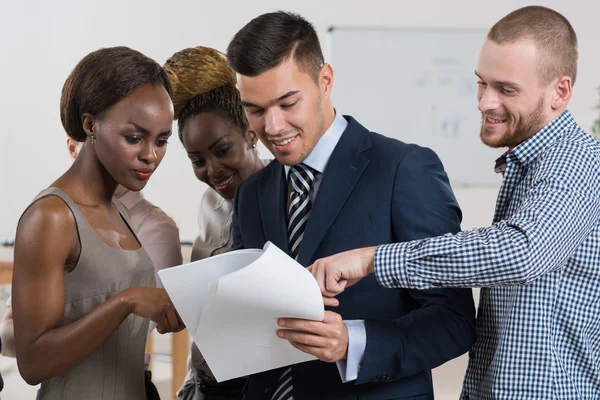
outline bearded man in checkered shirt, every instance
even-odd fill
[[[492,226],[426,239],[355,250],[319,260],[310,267],[324,295],[332,297],[374,271],[380,284],[392,288],[481,287],[476,341],[471,351],[461,399],[519,399],[600,399],[600,144],[577,125],[567,108],[576,78],[577,62],[577,37],[570,23],[559,13],[544,7],[530,6],[512,12],[495,24],[489,32],[481,50],[477,66],[479,110],[482,114],[481,141],[494,148],[507,147],[508,151],[496,162],[496,171],[504,175]]]

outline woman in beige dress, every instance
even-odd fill
[[[16,236],[12,295],[16,356],[21,375],[30,385],[41,383],[40,399],[67,399],[141,400],[145,398],[144,381],[144,352],[149,320],[155,321],[160,333],[182,330],[183,325],[164,289],[155,288],[154,270],[150,258],[141,246],[123,206],[113,196],[118,184],[136,192],[142,189],[164,156],[172,125],[172,108],[169,83],[162,66],[140,53],[125,47],[99,49],[83,58],[71,73],[63,88],[60,107],[63,126],[70,137],[84,143],[78,158],[64,174],[36,196],[19,221]]]
[[[165,68],[173,87],[174,119],[178,119],[179,135],[188,155],[197,178],[209,186],[202,199],[199,215],[199,235],[193,246],[192,261],[198,260],[225,252],[231,247],[232,200],[238,186],[245,180],[264,166],[256,150],[257,136],[249,128],[236,85],[235,75],[228,65],[223,54],[211,48],[198,47],[181,50],[166,61]],[[188,364],[188,376],[177,396],[181,399],[208,400],[240,400],[245,379],[241,378],[217,384],[198,348],[192,343],[191,354]]]

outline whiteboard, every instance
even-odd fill
[[[495,160],[506,150],[489,148],[480,141],[481,114],[477,107],[477,78],[474,72],[479,52],[487,32],[477,30],[370,29],[331,27],[327,37],[326,58],[334,70],[333,104],[340,113],[352,115],[369,130],[410,143],[414,143],[433,149],[441,159],[448,174],[452,185],[499,185],[502,177],[494,172]]]

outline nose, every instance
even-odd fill
[[[150,141],[145,141],[144,145],[142,147],[141,152],[139,156],[140,160],[144,161],[145,163],[150,164],[155,163],[157,159],[157,150],[155,144]]]
[[[219,173],[222,169],[222,165],[216,160],[213,158],[206,160],[206,165],[207,177],[209,178],[213,177]]]
[[[496,91],[489,87],[479,89],[478,109],[483,113],[493,110],[500,108],[500,103],[498,95]]]
[[[275,107],[274,108],[266,112],[265,129],[265,133],[270,136],[273,136],[284,130],[285,126],[285,120],[282,112],[279,108]]]

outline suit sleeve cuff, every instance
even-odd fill
[[[349,320],[344,322],[348,331],[348,355],[346,360],[341,360],[336,362],[343,384],[357,379],[364,357],[366,346],[366,330],[364,320]]]

